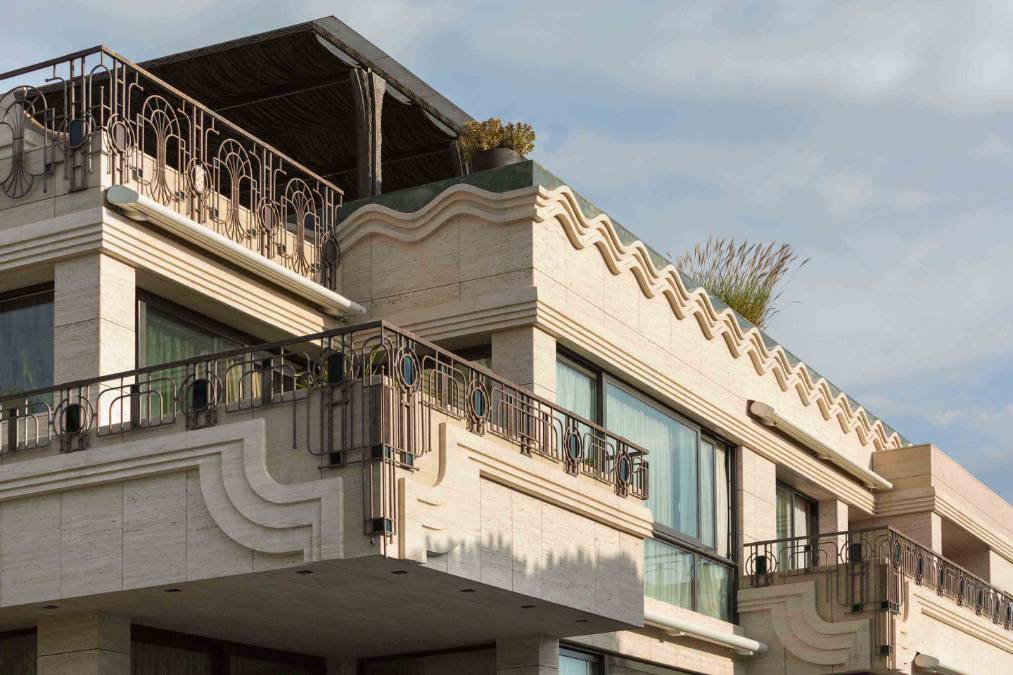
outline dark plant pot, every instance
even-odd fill
[[[520,162],[524,160],[523,156],[515,150],[504,148],[493,148],[493,149],[478,151],[473,154],[470,161],[470,168],[471,172],[476,172],[499,168]]]

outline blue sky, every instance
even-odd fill
[[[770,333],[915,442],[934,442],[1013,502],[1013,201],[1013,3],[961,2],[649,2],[410,2],[406,0],[249,2],[85,0],[38,5],[2,0],[3,69],[103,42],[137,61],[330,14],[343,19],[477,118],[492,116],[530,121],[540,135],[535,157],[656,248],[674,255],[711,235],[791,242],[810,262],[789,285]]]

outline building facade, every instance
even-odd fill
[[[0,674],[339,674],[1004,673],[1013,668],[1013,508],[933,445],[913,445],[765,334],[743,320],[548,170],[531,160],[470,174],[455,141],[467,115],[340,21],[329,18],[138,64],[102,47],[3,74],[0,118]]]

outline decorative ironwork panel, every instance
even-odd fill
[[[339,188],[133,63],[104,48],[96,48],[0,75],[0,87],[8,91],[0,97],[0,137],[10,136],[10,154],[0,158],[0,189],[10,199],[20,199],[39,187],[48,192],[54,187],[56,163],[62,163],[62,176],[72,190],[87,186],[89,177],[97,171],[95,158],[100,152],[107,157],[106,170],[112,183],[129,185],[144,196],[301,275],[334,289],[340,254],[334,232],[343,194]]]

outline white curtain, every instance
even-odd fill
[[[697,571],[698,597],[697,611],[704,614],[726,621],[730,620],[729,598],[731,587],[731,574],[730,569],[701,557]]]
[[[729,557],[729,546],[730,533],[729,516],[729,488],[727,451],[722,445],[716,445],[714,462],[715,470],[715,484],[716,488],[715,511],[717,524],[716,531],[716,551],[720,556]]]
[[[561,360],[557,361],[556,403],[563,408],[587,419],[594,420],[595,412],[595,383],[592,377]]]
[[[645,595],[674,605],[692,609],[693,605],[693,575],[694,555],[654,539],[647,539],[645,543]]]
[[[652,510],[655,521],[695,538],[699,536],[697,478],[697,432],[658,409],[615,385],[609,385],[606,404],[606,426],[613,432],[626,437],[649,451],[651,484],[648,505]]]
[[[699,472],[700,476],[699,482],[700,498],[699,502],[700,514],[700,530],[699,539],[706,547],[715,548],[716,532],[715,509],[715,453],[713,444],[705,439],[701,439],[699,460],[700,464]]]

